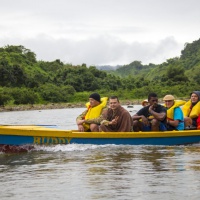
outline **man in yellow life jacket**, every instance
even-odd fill
[[[182,109],[183,110],[185,126],[185,129],[196,129],[197,125],[197,119],[200,114],[200,91],[193,91],[190,96],[190,100],[185,103]]]
[[[167,109],[167,130],[184,130],[184,120],[183,113],[180,107],[181,106],[185,104],[185,101],[181,100],[175,100],[174,96],[169,94],[170,95],[166,95],[163,99],[164,103],[164,105]]]
[[[81,114],[76,118],[76,122],[78,126],[78,130],[82,132],[86,131],[97,132],[99,131],[99,127],[100,123],[102,120],[102,114],[106,109],[107,111],[107,102],[108,98],[106,97],[100,98],[100,96],[98,93],[94,93],[89,96],[89,102],[87,103],[86,104],[87,109]]]

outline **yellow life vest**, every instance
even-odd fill
[[[196,118],[197,117],[200,115],[200,101],[194,106],[193,107],[191,111],[191,107],[192,103],[190,99],[189,101],[184,104],[186,105],[184,105],[182,110],[183,110],[184,117]]]
[[[86,106],[88,110],[85,116],[86,121],[88,119],[93,119],[99,117],[101,115],[102,109],[106,107],[107,103],[108,97],[102,97],[101,99],[101,103],[98,105],[94,107],[90,107],[90,103],[88,102],[87,101]],[[84,123],[83,125],[87,131],[89,128],[89,124]]]
[[[173,120],[174,118],[174,109],[183,105],[187,102],[186,101],[180,100],[175,100],[174,103],[174,105],[167,110],[167,117],[169,120]],[[166,104],[163,105],[166,107]]]

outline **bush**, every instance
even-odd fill
[[[0,88],[0,105],[3,106],[7,104],[12,98],[7,91],[9,91],[7,89],[9,88]]]
[[[62,102],[69,102],[73,95],[74,95],[75,91],[73,87],[71,86],[63,86],[59,87],[55,85],[51,84],[47,83],[49,84],[42,85],[38,90],[43,100],[49,102],[55,103]]]
[[[11,94],[14,100],[14,104],[18,104],[16,105],[23,104],[34,104],[39,102],[39,98],[38,94],[30,89],[24,88],[15,88],[11,90]]]

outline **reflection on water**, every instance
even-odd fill
[[[64,197],[72,195],[71,199],[161,199],[183,199],[187,198],[192,199],[197,199],[200,195],[199,191],[200,187],[200,159],[199,154],[200,148],[198,145],[194,146],[178,146],[174,147],[146,146],[126,146],[104,145],[100,146],[90,145],[56,145],[48,148],[44,147],[38,147],[37,151],[32,151],[28,153],[14,154],[0,154],[0,172],[1,180],[0,187],[3,195],[1,199],[37,199],[35,198],[44,199],[49,196],[50,199],[62,199]]]
[[[38,199],[42,200],[51,199],[61,200],[66,199],[88,199],[103,200],[107,199],[126,200],[137,200],[162,199],[166,200],[173,199],[173,200],[186,199],[195,200],[200,198],[200,145],[165,147],[167,146],[146,146],[102,145],[86,145],[68,144],[70,145],[35,146],[35,149],[26,153],[10,154],[0,153],[0,180],[1,200],[15,199],[16,200],[26,199],[33,200]],[[76,129],[75,118],[83,109],[62,109],[60,110],[15,112],[5,113],[1,113],[0,118],[2,124],[55,124],[68,129]]]

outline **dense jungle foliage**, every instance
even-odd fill
[[[171,94],[177,97],[188,98],[191,91],[196,90],[200,90],[200,39],[191,43],[187,43],[181,52],[181,56],[169,59],[164,63],[157,65],[151,63],[148,65],[144,65],[139,61],[135,61],[127,65],[122,66],[114,70],[107,71],[98,69],[94,66],[86,66],[86,63],[79,66],[74,66],[71,64],[66,64],[58,59],[52,62],[44,61],[37,61],[35,53],[22,46],[14,46],[10,45],[0,48],[0,105],[36,104],[40,104],[66,102],[85,102],[91,92],[98,92],[102,96],[117,95],[122,100],[146,99],[149,92],[156,92],[160,98],[167,94]]]

